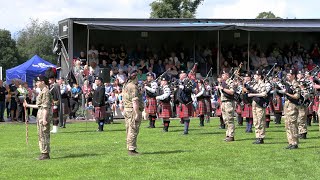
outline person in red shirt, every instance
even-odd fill
[[[316,67],[316,64],[314,64],[312,59],[309,59],[309,62],[307,66],[308,71],[310,71]]]

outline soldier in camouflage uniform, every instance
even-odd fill
[[[134,70],[129,73],[129,75],[128,80],[124,86],[122,94],[123,94],[124,114],[126,125],[127,143],[128,155],[132,155],[132,156],[140,154],[136,151],[137,147],[137,137],[139,133],[140,123],[141,125],[143,106],[143,102],[141,92],[139,92],[138,84],[137,79],[137,72],[138,71]]]
[[[26,107],[38,109],[37,116],[37,124],[38,136],[40,151],[42,153],[38,159],[39,160],[43,160],[50,159],[49,152],[50,154],[50,125],[52,117],[52,112],[51,108],[52,104],[53,101],[52,96],[48,87],[49,84],[47,79],[43,76],[39,76],[35,79],[37,87],[38,87],[42,90],[41,91],[37,97],[36,101],[36,105],[29,104],[28,105],[26,101],[24,101],[24,106]]]
[[[220,93],[221,97],[221,106],[223,119],[225,124],[226,124],[227,128],[225,141],[227,142],[234,141],[235,126],[234,123],[234,108],[235,104],[234,103],[233,96],[235,91],[232,83],[230,82],[232,81],[227,81],[229,78],[229,73],[225,71],[223,71],[222,74],[222,82],[219,84],[218,89],[222,92]]]
[[[255,84],[253,87],[254,92],[248,94],[248,97],[253,97],[252,107],[253,119],[253,123],[255,127],[255,129],[256,141],[252,143],[255,144],[263,144],[264,142],[265,135],[266,121],[266,115],[265,117],[266,111],[266,105],[267,105],[264,101],[267,96],[266,88],[265,84],[262,79],[262,72],[260,71],[256,71],[254,75]]]
[[[287,79],[286,88],[281,90],[278,90],[278,93],[284,94],[286,97],[285,106],[284,104],[285,118],[285,126],[289,145],[285,148],[288,149],[297,149],[298,147],[298,132],[297,121],[299,113],[298,110],[298,101],[300,97],[300,90],[298,82],[295,79],[295,72],[294,70],[290,70],[287,74]]]

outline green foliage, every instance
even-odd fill
[[[29,59],[36,54],[43,58],[44,59],[53,63],[56,64],[56,57],[52,52],[52,45],[53,39],[58,33],[58,26],[47,21],[39,22],[39,20],[35,20],[31,19],[29,24],[23,29],[19,31],[17,41],[17,46],[20,56],[21,56],[20,63],[22,63]]]
[[[255,18],[258,19],[283,19],[281,17],[277,17],[273,12],[269,11],[270,12],[263,12],[259,13],[259,15]]]
[[[17,65],[18,63],[18,50],[17,50],[15,41],[11,38],[11,33],[7,30],[1,30],[0,28],[0,66],[4,67],[3,68],[3,77],[5,77],[4,74],[6,70],[6,69],[10,69],[12,67]]]
[[[178,120],[172,120],[168,133],[163,133],[161,121],[157,120],[155,129],[145,128],[148,122],[144,121],[141,126],[138,141],[138,150],[142,155],[135,157],[128,157],[126,149],[126,130],[123,122],[105,126],[105,132],[96,132],[97,124],[93,122],[68,123],[66,129],[59,129],[59,133],[51,135],[51,161],[38,161],[34,159],[39,156],[39,150],[35,124],[29,125],[29,146],[25,142],[25,125],[20,123],[0,123],[0,132],[1,145],[0,152],[1,156],[0,161],[1,179],[140,179],[233,179],[318,179],[320,175],[320,169],[319,165],[320,157],[319,134],[318,125],[309,126],[308,139],[300,141],[299,150],[285,150],[284,148],[287,144],[286,134],[284,124],[279,125],[271,124],[266,133],[265,144],[259,145],[252,144],[255,138],[254,133],[244,133],[245,126],[236,126],[235,142],[224,142],[225,130],[218,129],[219,118],[212,118],[210,124],[205,124],[205,127],[198,127],[199,119],[191,119],[189,136],[182,135],[183,127]]]
[[[151,18],[195,18],[195,14],[198,6],[200,5],[203,0],[156,0],[150,4],[152,12],[150,13]]]

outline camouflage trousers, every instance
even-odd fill
[[[288,100],[285,103],[284,109],[285,113],[285,127],[287,135],[288,143],[294,145],[298,144],[298,132],[297,121],[299,113],[298,110],[298,106],[292,103]]]
[[[140,111],[138,117],[139,117],[136,121],[135,119],[135,115],[136,115],[132,108],[125,108],[124,111],[124,115],[126,126],[126,132],[127,138],[126,136],[127,148],[129,150],[135,150],[137,147],[137,138],[139,133],[140,123],[141,125],[142,114]]]
[[[230,101],[226,101],[228,102],[222,102],[221,105],[222,115],[224,122],[225,123],[227,127],[226,136],[229,137],[234,137],[235,130],[234,119],[234,102]]]
[[[307,133],[307,107],[302,106],[298,106],[298,113],[299,113],[297,122],[298,126],[298,133],[300,134]]]
[[[40,151],[42,153],[50,153],[50,122],[51,124],[50,116],[52,115],[48,115],[47,124],[45,125],[43,125],[43,121],[42,119],[44,115],[45,117],[44,111],[41,109],[39,109],[37,115],[37,123],[38,139]]]
[[[253,123],[255,128],[255,132],[256,138],[265,138],[265,134],[266,120],[266,109],[262,107],[261,107],[254,101],[253,100],[252,105]]]

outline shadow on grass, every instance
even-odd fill
[[[309,146],[307,147],[303,147],[300,149],[320,149],[320,146]]]
[[[61,159],[76,158],[91,157],[95,156],[99,156],[102,154],[94,154],[90,153],[92,154],[88,154],[82,153],[84,154],[70,154],[65,156],[59,157],[55,157],[50,159]]]
[[[175,150],[171,151],[160,151],[148,152],[144,152],[140,154],[147,155],[153,155],[156,154],[154,155],[161,154],[172,154],[179,153],[192,152],[189,150],[190,151],[182,150]]]
[[[204,135],[213,134],[211,135],[218,134],[225,134],[225,132],[205,132],[203,133],[197,133],[200,135]]]
[[[170,129],[169,127],[169,132],[183,132],[184,130],[183,126],[181,129],[177,129],[171,130]],[[200,129],[189,129],[189,132],[198,131],[202,129]]]
[[[96,132],[96,133],[100,133],[102,132],[97,132],[97,131],[92,129],[87,129],[89,130],[85,130],[73,131],[69,131],[61,132],[63,131],[57,133],[61,133],[70,134],[77,133],[92,133]]]

